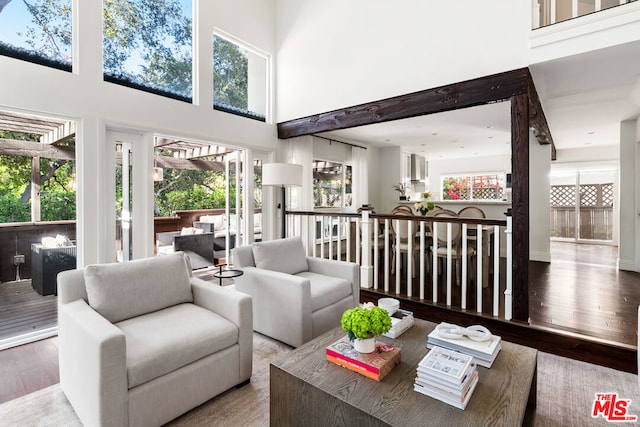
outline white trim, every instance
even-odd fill
[[[581,16],[576,19],[572,19],[532,30],[529,37],[531,49],[578,37],[588,34],[636,22],[639,20],[640,2],[632,2],[623,7],[613,7],[602,11]]]
[[[22,345],[27,344],[47,338],[58,335],[58,327],[56,326],[47,328],[15,336],[0,340],[0,351],[10,348]]]
[[[529,257],[530,261],[551,262],[551,256],[549,252],[535,251],[536,252],[532,251]]]

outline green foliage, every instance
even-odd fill
[[[192,80],[192,18],[184,16],[180,0],[103,0],[103,28],[104,40],[103,45],[104,69],[106,73],[116,76],[122,76],[134,81],[154,85],[185,96],[191,96]],[[131,71],[126,69],[126,63],[130,58],[139,56],[143,64],[139,74],[131,74]]]
[[[21,201],[21,199],[13,194],[7,193],[0,193],[0,223],[21,222],[26,222],[30,221],[30,208],[28,204]]]
[[[76,218],[76,192],[61,192],[41,193],[41,217],[42,221],[75,220]]]
[[[59,60],[67,63],[71,62],[72,26],[72,0],[41,0],[29,1],[23,0],[32,16],[33,26],[26,27],[26,31],[23,35],[26,41],[34,50],[51,58]]]
[[[214,77],[214,103],[220,103],[246,110],[248,109],[248,60],[247,55],[243,49],[233,43],[214,35],[214,53],[213,57]]]
[[[163,181],[154,183],[155,199],[156,204],[155,216],[172,216],[175,211],[195,209],[216,209],[225,208],[225,175],[221,172],[194,170],[164,169]],[[236,191],[232,174],[231,179],[232,183],[229,196],[230,200],[230,207],[234,209]]]
[[[72,187],[75,177],[74,162],[56,159],[40,158],[41,182],[41,220],[48,221],[75,219],[75,193]],[[31,195],[31,157],[0,155],[0,218],[0,222],[22,222],[31,221],[30,207],[29,202]],[[39,136],[28,134],[5,131],[0,131],[0,138],[30,141],[37,141]]]
[[[390,330],[392,325],[390,317],[387,311],[376,306],[370,307],[356,307],[345,311],[342,316],[341,321],[341,326],[344,331],[348,333],[349,339],[352,340],[356,338],[361,339],[367,338],[372,335],[377,336],[382,334]]]

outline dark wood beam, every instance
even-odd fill
[[[529,125],[532,129],[536,138],[540,144],[551,144],[551,160],[556,160],[556,149],[541,103],[530,72],[527,70],[529,74],[528,92],[529,98]]]
[[[37,142],[6,139],[0,138],[0,154],[4,155],[48,158],[52,159],[75,160],[75,147],[57,146]]]
[[[513,318],[528,323],[529,313],[528,284],[529,243],[529,114],[529,98],[526,93],[512,98],[511,103],[511,136],[512,180],[512,242],[512,253],[513,265],[512,272],[513,294]]]
[[[453,110],[507,100],[516,95],[527,93],[530,76],[527,68],[515,70],[475,79],[372,102],[342,109],[278,123],[278,137],[283,139],[322,132],[396,120],[440,112]]]

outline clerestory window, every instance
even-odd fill
[[[11,57],[71,72],[72,66],[72,0],[0,0],[0,54]]]
[[[265,122],[267,118],[268,92],[268,58],[240,44],[218,34],[214,34],[213,41],[213,109],[226,112]]]
[[[136,0],[103,0],[103,74],[106,81],[188,102],[192,100],[193,77],[192,66],[193,51],[192,42],[192,0],[162,0],[158,1]]]

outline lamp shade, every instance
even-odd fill
[[[302,166],[297,164],[279,163],[270,163],[268,164],[263,164],[262,171],[262,186],[302,186]]]

